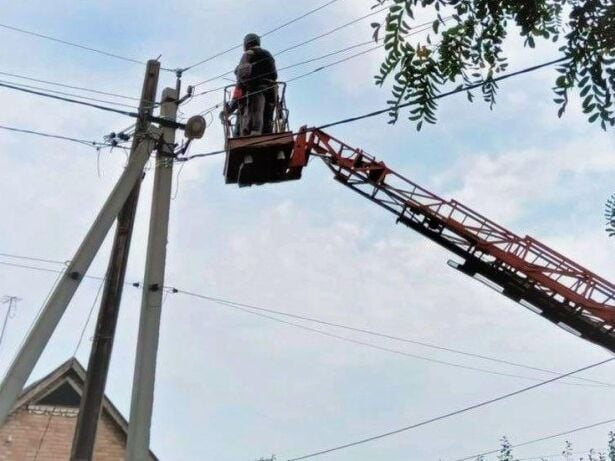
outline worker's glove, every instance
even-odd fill
[[[225,112],[224,110],[220,112],[219,116],[220,120],[223,124],[227,124],[228,122],[226,114],[226,110]]]

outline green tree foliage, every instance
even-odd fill
[[[513,451],[512,446],[508,439],[504,436],[501,440],[501,446],[500,451],[498,455],[498,461],[516,461],[513,455]]]
[[[564,448],[561,453],[561,457],[566,461],[615,461],[615,432],[609,432],[607,452],[599,452],[593,449],[588,452],[586,452],[587,456],[576,457],[574,452],[572,443],[568,441],[565,442]],[[500,449],[497,458],[498,461],[519,461],[514,455],[513,450],[514,446],[510,442],[507,437],[503,437],[500,441]],[[475,459],[475,461],[485,461],[485,457],[482,454]],[[541,458],[541,461],[547,461],[547,459]]]
[[[560,48],[562,60],[557,69],[559,75],[554,84],[555,102],[559,107],[558,116],[563,116],[572,92],[578,89],[583,110],[591,123],[599,123],[604,129],[615,124],[615,3],[611,0],[376,0],[376,7],[392,1],[384,25],[384,40],[386,55],[376,79],[377,85],[383,85],[388,79],[392,80],[392,97],[388,102],[391,108],[391,123],[395,123],[399,116],[399,104],[412,103],[409,118],[420,130],[424,123],[435,123],[438,104],[433,98],[439,94],[444,86],[451,83],[460,89],[472,84],[481,84],[482,97],[492,108],[495,103],[498,86],[494,78],[507,69],[508,63],[504,47],[511,26],[515,26],[526,47],[534,48],[538,40],[549,40],[563,44]],[[415,11],[419,8],[433,8],[437,13],[437,19],[433,23],[431,32],[424,42],[414,45],[405,37],[413,32]],[[468,98],[471,102],[475,96],[468,91]],[[375,38],[380,30],[376,24]]]
[[[607,201],[605,207],[606,231],[610,237],[615,236],[615,193]]]
[[[564,450],[562,452],[562,457],[567,461],[572,461],[573,453],[573,449],[572,444],[568,441],[566,441]]]

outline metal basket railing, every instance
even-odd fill
[[[247,92],[237,101],[239,105],[237,109],[230,114],[228,110],[229,105],[233,100],[233,95],[236,85],[229,85],[224,90],[224,121],[223,121],[226,139],[241,136],[242,131],[241,123],[245,118],[243,114],[249,103],[249,98],[258,93],[269,91],[273,89],[275,95],[273,113],[272,134],[289,132],[289,112],[286,106],[286,82],[276,82],[271,86],[257,91]]]

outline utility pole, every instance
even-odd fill
[[[164,288],[164,279],[173,173],[175,138],[175,127],[162,127],[163,146],[157,152],[155,173],[144,281],[132,394],[126,456],[126,461],[148,461],[156,365],[162,303]],[[179,94],[177,89],[167,88],[162,92],[161,107],[161,117],[172,121],[176,120]]]
[[[123,289],[132,236],[142,180],[138,179],[118,215],[112,250],[106,274],[105,284],[87,369],[87,373],[72,446],[71,461],[90,461],[93,456],[99,419],[113,346]],[[137,122],[131,148],[130,159],[134,157],[137,149],[150,128],[149,118],[154,111],[160,68],[160,62],[151,60],[147,63],[142,90]]]
[[[0,298],[0,304],[7,304],[7,309],[2,325],[0,332],[0,347],[1,347],[4,337],[9,318],[16,308],[17,304],[21,299],[15,296],[11,296],[7,295]]]
[[[135,186],[141,180],[143,170],[155,145],[150,135],[144,135],[117,182],[78,248],[58,283],[45,304],[0,384],[0,425],[4,423],[23,389],[26,382],[63,315],[104,240]]]

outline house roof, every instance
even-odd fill
[[[86,371],[76,358],[71,358],[47,375],[31,384],[25,388],[13,408],[13,412],[26,405],[35,405],[67,407],[79,407],[86,377]],[[114,422],[126,437],[128,433],[128,422],[120,412],[105,395],[103,399],[102,409]],[[150,456],[152,460],[159,460],[150,450]]]

